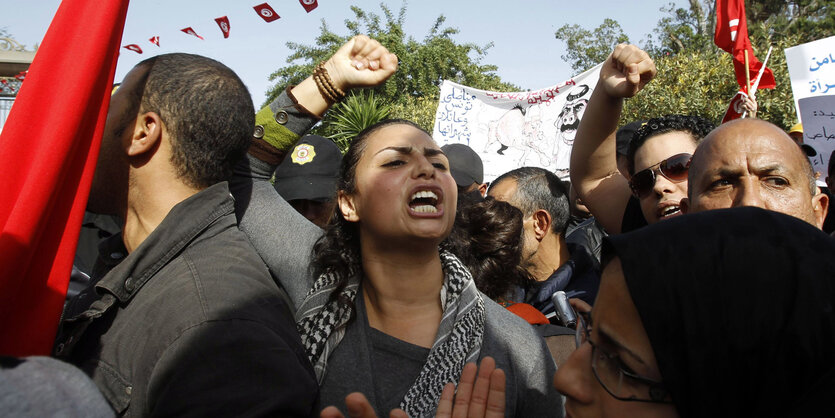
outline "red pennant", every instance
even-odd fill
[[[230,26],[229,20],[227,16],[223,16],[215,19],[223,34],[224,38],[229,38]]]
[[[317,0],[299,0],[300,4],[303,6],[307,13],[311,13],[310,12],[318,7],[318,4]]]
[[[204,38],[196,33],[191,27],[188,27],[180,30],[185,33],[196,37],[202,40],[204,40]]]
[[[130,50],[139,54],[141,54],[144,52],[143,51],[139,45],[135,44],[131,44],[123,46],[123,48]]]
[[[154,36],[150,38],[149,37],[149,41],[159,47],[160,45],[159,40],[159,36]]]
[[[276,20],[280,18],[280,17],[268,3],[262,3],[264,4],[257,5],[253,7],[260,17],[261,17],[267,22],[271,22]]]

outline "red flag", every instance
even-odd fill
[[[318,7],[318,4],[317,0],[299,0],[300,4],[303,6],[307,13],[311,13],[310,12]]]
[[[725,123],[729,121],[741,118],[745,111],[742,107],[748,95],[740,90],[732,99],[726,112],[721,122],[721,123]]]
[[[159,37],[160,36],[154,36],[150,38],[149,37],[149,41],[159,47],[160,46]]]
[[[228,38],[229,36],[230,27],[229,20],[227,16],[223,16],[215,19],[223,34],[224,38]]]
[[[204,38],[196,33],[191,27],[187,27],[180,30],[185,33],[196,37],[202,40],[204,40]]]
[[[0,165],[3,169],[2,192],[0,199],[0,327],[0,354],[20,356],[50,354],[67,290],[78,237],[102,136],[128,4],[128,0],[96,2],[84,0],[63,0],[40,46],[0,136]],[[66,45],[73,45],[73,54],[67,54]]]
[[[267,22],[271,22],[276,20],[280,18],[280,17],[272,8],[268,3],[262,3],[264,4],[257,5],[253,7],[256,12]]]
[[[141,54],[144,52],[143,51],[139,45],[135,44],[129,44],[122,47],[129,50],[130,50],[139,54]]]
[[[716,16],[717,20],[714,41],[717,46],[733,56],[735,74],[740,88],[747,93],[750,87],[746,85],[746,70],[748,71],[750,80],[754,80],[763,64],[755,57],[748,34],[744,4],[744,0],[716,0]],[[772,71],[766,67],[758,88],[775,88],[776,84]],[[745,69],[745,51],[748,51],[749,63],[749,68]]]

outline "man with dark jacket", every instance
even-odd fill
[[[208,58],[185,54],[167,54],[145,60],[130,71],[111,101],[88,209],[95,212],[118,215],[123,221],[122,232],[102,242],[92,276],[93,284],[67,305],[54,354],[74,364],[90,375],[117,414],[133,416],[241,416],[310,416],[319,386],[302,348],[284,292],[273,281],[264,265],[235,222],[234,203],[225,181],[250,144],[254,123],[254,110],[249,93],[239,78],[228,67]]]
[[[520,209],[524,215],[522,264],[537,281],[530,289],[519,289],[512,301],[531,304],[548,317],[556,311],[550,297],[557,291],[564,291],[569,298],[579,298],[592,305],[596,296],[599,283],[599,263],[583,246],[567,243],[565,235],[569,216],[569,203],[566,189],[555,174],[541,168],[523,167],[501,175],[489,186],[488,195],[511,204]]]

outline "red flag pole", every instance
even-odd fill
[[[41,44],[0,136],[0,167],[4,169],[0,205],[0,343],[0,355],[22,355],[50,354],[67,289],[78,237],[102,136],[128,4],[128,0],[63,0]]]

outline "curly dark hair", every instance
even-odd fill
[[[312,252],[311,271],[315,278],[327,272],[347,272],[351,267],[355,267],[358,274],[362,274],[360,243],[358,227],[356,223],[345,220],[338,205],[336,205],[333,215],[323,234],[314,245]],[[362,131],[354,138],[342,159],[337,186],[337,193],[353,194],[356,190],[356,169],[359,161],[366,147],[367,141],[371,134],[387,126],[394,125],[408,125],[431,135],[415,123],[404,119],[386,119],[370,126]],[[347,276],[335,289],[331,294],[331,298],[337,297],[346,286]],[[351,301],[344,300],[340,302],[350,305]]]
[[[684,115],[674,114],[650,119],[645,123],[634,133],[627,152],[628,167],[630,174],[634,174],[635,169],[634,164],[635,155],[638,149],[650,138],[654,136],[670,132],[684,132],[689,133],[697,144],[711,131],[716,127],[714,123],[702,117],[693,115]]]
[[[523,216],[520,210],[508,203],[488,197],[482,200],[466,202],[458,211],[452,232],[442,246],[457,256],[470,271],[479,290],[493,300],[500,300],[508,297],[514,286],[526,287],[535,281],[521,265],[523,228]]]

